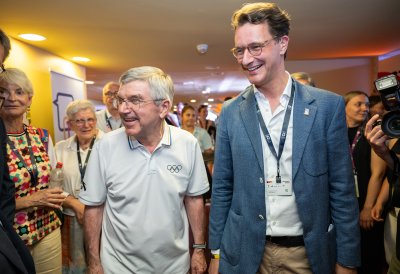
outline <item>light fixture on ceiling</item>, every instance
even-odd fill
[[[196,99],[191,99],[190,102],[192,103],[196,103],[197,102]]]
[[[210,87],[208,87],[204,88],[204,90],[202,92],[202,94],[209,94],[211,90]]]
[[[85,84],[92,85],[96,82],[92,81],[88,80],[89,81],[85,81]]]
[[[47,38],[41,35],[35,34],[19,34],[18,36],[23,39],[31,41],[42,41],[47,39]]]
[[[208,98],[208,102],[214,102],[214,99],[212,98]]]
[[[90,60],[90,59],[86,57],[81,57],[77,56],[72,58],[73,61],[82,62],[89,62]]]
[[[198,44],[196,47],[197,50],[199,54],[205,54],[208,50],[208,44]]]

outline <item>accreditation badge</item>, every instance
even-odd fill
[[[292,188],[292,184],[291,181],[285,178],[280,178],[277,180],[276,176],[272,178],[269,178],[266,182],[267,194],[271,196],[291,196],[293,192]]]

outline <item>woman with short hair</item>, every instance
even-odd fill
[[[61,273],[61,241],[60,230],[61,222],[55,211],[60,209],[65,197],[60,188],[48,188],[50,179],[50,173],[52,166],[51,158],[55,159],[51,138],[42,134],[43,130],[24,124],[24,114],[32,103],[33,93],[32,85],[25,73],[18,69],[8,68],[0,74],[0,96],[5,98],[3,107],[0,111],[0,115],[4,122],[7,133],[7,158],[10,178],[15,185],[16,211],[14,221],[14,227],[21,238],[29,248],[33,258],[37,273]]]
[[[69,194],[63,204],[64,222],[62,229],[63,261],[63,273],[85,273],[87,268],[85,258],[85,254],[83,236],[83,215],[85,206],[79,201],[78,197],[81,190],[86,188],[83,179],[88,161],[94,144],[103,136],[103,132],[96,127],[96,118],[94,105],[89,100],[77,100],[70,103],[66,109],[68,127],[76,134],[66,140],[61,141],[56,144],[55,148],[57,160],[63,163],[64,177],[64,191]]]

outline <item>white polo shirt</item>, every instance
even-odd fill
[[[164,123],[164,136],[155,150],[151,155],[137,140],[128,141],[128,137],[123,128],[111,132],[105,135],[102,140],[95,145],[90,158],[84,180],[86,184],[87,190],[80,193],[80,200],[87,205],[98,205],[105,204],[102,227],[101,250],[101,260],[105,273],[187,273],[190,267],[190,261],[188,241],[189,228],[187,216],[183,201],[185,196],[197,196],[209,191],[209,186],[200,148],[194,136],[188,132]]]

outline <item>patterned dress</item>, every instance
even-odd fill
[[[7,148],[8,162],[10,178],[14,182],[16,190],[15,195],[16,199],[27,196],[44,189],[48,188],[51,166],[49,158],[46,149],[41,140],[38,130],[31,126],[26,126],[24,132],[20,133],[8,133],[9,138],[24,160],[25,164],[19,159],[17,154],[12,149],[8,143]],[[56,229],[61,226],[61,222],[54,210],[44,207],[31,207],[16,211],[14,222],[14,228],[26,245],[30,246],[36,243]],[[38,173],[36,186],[32,181],[31,175],[25,165],[32,169],[33,165],[31,161],[29,146],[27,140],[28,136],[31,142],[31,146]]]

